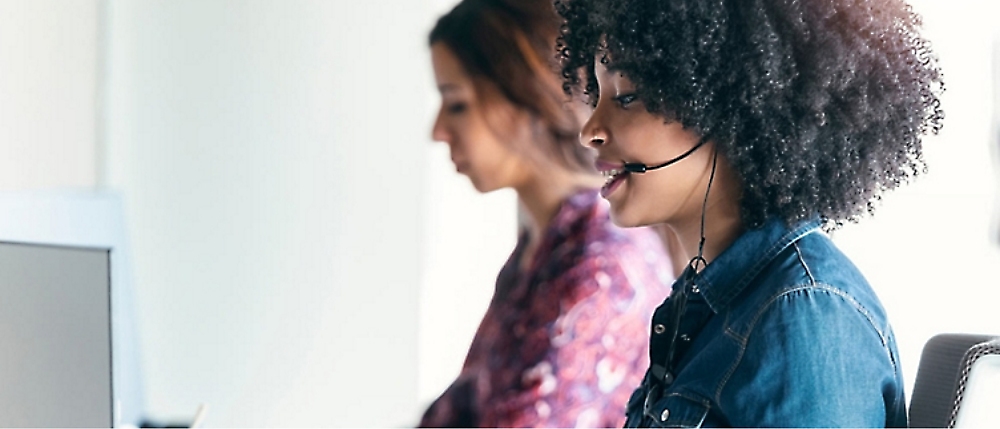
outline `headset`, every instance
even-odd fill
[[[673,164],[682,160],[689,156],[708,141],[707,137],[703,137],[696,145],[687,151],[680,155],[663,163],[653,166],[648,166],[642,163],[625,163],[623,167],[624,171],[631,173],[641,174],[646,172],[663,168]]]

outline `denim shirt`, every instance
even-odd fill
[[[697,275],[688,269],[673,286],[674,292],[653,314],[650,344],[651,365],[641,386],[633,394],[627,406],[625,427],[723,427],[906,427],[906,415],[903,383],[896,344],[882,305],[860,272],[819,228],[819,221],[802,222],[790,228],[774,219],[758,229],[746,231],[730,247]],[[670,326],[680,291],[686,292],[687,300],[675,336]],[[673,343],[674,360],[667,361]]]

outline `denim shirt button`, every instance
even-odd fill
[[[666,328],[663,324],[656,324],[654,327],[654,333],[660,335],[658,334],[662,334],[665,332]]]
[[[669,409],[664,409],[660,416],[661,420],[661,422],[665,422],[668,420],[670,412]]]
[[[691,291],[692,292],[696,294],[700,292],[700,288],[695,284],[692,284]]]

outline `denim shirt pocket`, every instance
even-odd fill
[[[691,395],[673,392],[668,393],[653,404],[646,413],[647,418],[652,419],[653,427],[674,428],[694,428],[699,427],[703,424],[710,409],[710,402]]]

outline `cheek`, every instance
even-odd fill
[[[482,191],[492,190],[506,186],[512,181],[510,177],[512,169],[511,167],[516,161],[514,154],[499,142],[492,135],[480,135],[477,141],[470,142],[464,154],[469,164],[469,176],[474,180],[476,187]]]
[[[631,227],[655,224],[671,221],[684,212],[683,208],[689,199],[691,183],[691,178],[684,175],[683,168],[671,171],[660,170],[629,178],[622,203],[615,210],[615,223],[624,227]]]
[[[484,166],[493,179],[506,184],[510,182],[512,173],[517,169],[515,167],[519,161],[517,157],[505,148],[492,147],[482,152],[481,157]]]
[[[659,218],[664,209],[664,201],[670,199],[670,185],[664,174],[655,174],[658,172],[652,172],[630,178],[626,191],[628,204],[623,207],[623,217],[627,217],[631,223],[646,224],[660,222]]]

